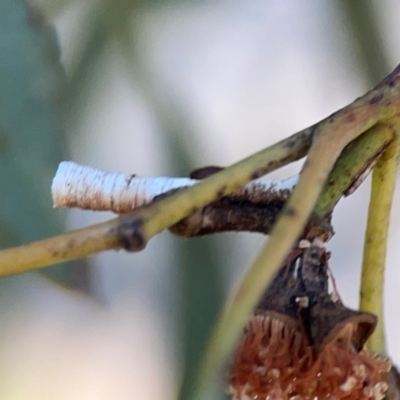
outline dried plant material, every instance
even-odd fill
[[[81,166],[75,162],[61,162],[53,180],[52,191],[54,207],[73,207],[101,211],[111,211],[122,214],[130,212],[135,209],[151,202],[155,197],[174,190],[192,186],[197,183],[198,179],[158,177],[138,177],[133,174],[125,174],[111,173],[88,166]],[[256,202],[266,202],[266,199],[279,199],[286,200],[299,179],[295,176],[282,181],[257,179],[229,196],[238,200]],[[213,168],[212,173],[216,172]]]
[[[384,374],[390,369],[390,361],[370,356],[365,350],[356,351],[352,344],[353,326],[351,322],[347,323],[340,333],[316,357],[313,347],[309,344],[306,336],[299,325],[283,322],[279,317],[275,318],[271,315],[257,315],[250,320],[246,328],[246,332],[238,347],[229,378],[229,393],[236,399],[250,399],[265,400],[269,399],[290,400],[296,399],[311,400],[317,399],[357,400],[370,399],[379,400],[383,399],[387,386],[383,379]]]
[[[255,201],[249,201],[242,197],[241,199],[234,195],[225,196],[201,209],[196,210],[193,214],[185,218],[170,228],[170,231],[179,236],[188,237],[200,236],[228,231],[241,231],[256,232],[265,234],[269,233],[279,213],[283,208],[287,199],[287,194],[283,193],[280,199],[275,193],[263,192],[264,197],[260,194]]]
[[[237,400],[251,399],[264,400],[312,400],[316,399],[345,400],[383,400],[387,387],[384,377],[392,365],[389,360],[367,354],[363,346],[377,323],[373,315],[348,309],[328,291],[329,276],[327,263],[329,256],[321,242],[315,241],[311,244],[301,241],[264,295],[248,324],[236,351],[229,373],[229,393]]]
[[[398,369],[394,366],[393,365],[391,369],[389,372],[386,377],[387,378],[388,388],[386,395],[387,400],[400,400],[400,375]]]

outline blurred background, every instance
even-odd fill
[[[52,210],[50,183],[60,160],[69,159],[115,172],[129,172],[150,176],[187,176],[191,170],[207,165],[226,166],[320,120],[360,96],[393,69],[400,60],[400,3],[394,0],[329,0],[231,1],[137,0],[35,0],[27,4],[19,0],[3,0],[0,5],[0,242],[4,248],[112,218],[112,213]],[[0,280],[0,398],[5,399],[73,399],[98,400],[139,398],[145,400],[175,398],[182,383],[182,392],[187,394],[198,362],[224,298],[255,257],[266,239],[258,234],[232,233],[190,240],[179,239],[166,232],[153,239],[142,253],[107,252],[84,260]],[[369,192],[368,181],[354,195],[340,202],[332,219],[337,234],[328,245],[332,253],[331,265],[345,304],[357,308],[361,259]],[[396,363],[400,363],[399,317],[400,199],[396,192],[389,244],[385,302],[389,352]],[[279,179],[296,173],[301,165],[297,162],[271,175]]]

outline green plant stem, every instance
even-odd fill
[[[329,173],[342,150],[353,140],[379,122],[384,121],[395,116],[400,103],[398,91],[398,68],[386,80],[369,93],[325,120],[318,125],[317,136],[311,148],[305,164],[301,173],[300,179],[281,215],[272,231],[270,238],[250,269],[236,292],[226,304],[216,325],[203,361],[198,380],[194,388],[193,399],[198,400],[207,400],[215,397],[220,389],[222,367],[227,361],[238,339],[246,321],[265,288],[269,285],[277,270],[298,238],[308,219],[325,183]]]
[[[124,248],[131,251],[143,249],[148,241],[156,234],[169,227],[190,214],[198,208],[231,193],[249,181],[265,174],[304,156],[309,148],[315,131],[319,134],[308,159],[308,163],[303,171],[301,181],[294,192],[294,196],[283,221],[291,221],[297,226],[296,233],[306,219],[304,210],[310,209],[319,193],[329,171],[340,152],[351,140],[378,122],[392,117],[396,114],[399,103],[399,92],[400,68],[398,68],[380,85],[352,104],[314,126],[304,130],[202,181],[198,184],[118,219],[49,239],[10,249],[0,251],[0,275],[22,272],[64,261],[89,255],[103,250]],[[277,260],[282,257],[283,249],[291,246],[288,241],[280,251]],[[301,214],[297,213],[293,206],[294,204],[303,210]],[[281,222],[280,228],[275,230],[285,229],[287,222]],[[318,156],[324,166],[319,171]],[[311,174],[311,184],[305,183]],[[310,189],[310,194],[303,191]]]
[[[116,234],[120,225],[120,219],[116,219],[87,228],[15,248],[0,251],[0,275],[4,276],[19,273],[65,260],[92,254],[105,249],[118,248],[122,246],[120,241]],[[374,127],[355,141],[343,152],[331,174],[320,198],[314,210],[313,215],[321,220],[329,214],[344,192],[364,169],[370,159],[374,158],[391,139],[392,135],[391,130]]]
[[[4,276],[28,271],[32,269],[49,265],[65,260],[92,254],[105,249],[118,248],[122,246],[116,234],[120,225],[120,219],[115,219],[107,222],[34,243],[1,251],[0,266],[0,275]],[[313,215],[321,220],[329,214],[344,192],[364,169],[370,159],[374,158],[380,151],[392,138],[392,132],[386,129],[374,127],[351,144],[344,152],[338,160],[331,174],[320,198],[314,210]]]
[[[113,220],[61,235],[0,251],[0,276],[6,276],[26,272],[38,268],[40,268],[64,261],[82,257],[102,251],[106,249],[120,248],[121,244],[116,233],[119,224],[117,218]]]
[[[217,199],[234,191],[244,184],[258,176],[265,174],[304,156],[311,144],[313,132],[312,128],[308,128],[218,173],[190,188],[181,191],[159,202],[154,203],[134,212],[106,222],[58,236],[24,245],[0,251],[0,276],[24,272],[64,261],[86,256],[105,250],[126,248],[130,250],[141,250],[150,238],[162,230],[172,225],[192,213],[195,208],[200,208]],[[144,227],[145,233],[141,232]]]
[[[342,150],[349,142],[378,122],[391,118],[396,114],[400,102],[399,95],[400,67],[399,67],[378,86],[360,99],[314,126],[298,133],[202,181],[198,184],[118,219],[64,235],[7,250],[0,251],[0,275],[22,272],[64,261],[89,255],[103,250],[124,248],[131,251],[141,250],[153,236],[184,218],[200,207],[231,193],[249,181],[265,174],[304,156],[311,144],[315,130],[318,135],[313,145],[299,183],[280,222],[275,229],[275,238],[284,237],[283,231],[288,228],[292,231],[278,248],[274,262],[279,264],[301,230],[322,188],[328,173]],[[272,243],[276,241],[273,236]]]
[[[398,161],[400,149],[400,142],[396,135],[396,139],[388,146],[377,163],[373,171],[371,193],[368,215],[368,219],[365,240],[361,279],[360,300],[360,310],[370,312],[378,316],[378,323],[376,329],[367,343],[368,348],[372,351],[384,355],[386,352],[384,322],[384,311],[383,307],[384,289],[384,277],[387,242],[390,219],[390,214],[395,186]]]
[[[312,218],[316,220],[315,223],[324,219],[331,213],[340,199],[348,190],[359,176],[364,172],[366,168],[386,147],[394,138],[393,130],[388,125],[377,125],[367,131],[347,146],[335,164],[333,169],[328,178],[312,214]]]

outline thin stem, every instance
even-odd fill
[[[392,74],[373,90],[347,107],[328,118],[318,125],[317,136],[311,148],[301,174],[299,182],[294,190],[290,199],[272,231],[271,237],[248,272],[237,291],[226,304],[213,332],[194,391],[194,399],[199,400],[213,399],[220,390],[221,369],[225,364],[235,345],[246,321],[265,288],[269,285],[277,270],[298,238],[317,201],[328,175],[340,153],[350,142],[379,122],[395,116],[399,102],[396,84],[400,70],[396,69]]]
[[[198,209],[236,190],[248,182],[304,156],[309,148],[316,129],[319,136],[315,142],[302,174],[302,180],[294,192],[291,201],[281,222],[276,229],[276,238],[283,234],[282,229],[293,229],[278,249],[272,269],[275,270],[301,230],[321,190],[329,171],[341,151],[349,142],[378,122],[395,116],[400,104],[400,66],[374,89],[352,104],[314,126],[298,133],[202,181],[194,186],[118,219],[69,234],[11,249],[0,251],[0,275],[9,274],[13,271],[21,272],[63,261],[85,256],[102,250],[124,248],[130,251],[141,250],[154,235],[175,224]],[[79,245],[72,249],[71,243]],[[232,333],[238,335],[238,329]],[[250,302],[245,309],[249,310]],[[268,283],[269,278],[263,282]],[[306,182],[311,177],[310,183]]]
[[[154,204],[140,212],[141,229],[137,232],[145,243],[156,234],[179,221],[184,217],[196,211],[199,207],[203,207],[208,204],[239,189],[243,185],[249,181],[257,178],[305,155],[313,134],[313,128],[306,130],[246,159],[203,180],[191,188],[185,190],[181,193],[168,197],[161,202]]]
[[[313,219],[315,219],[314,223],[321,221],[331,213],[342,196],[347,194],[352,188],[355,181],[361,180],[365,179],[370,171],[369,165],[375,161],[390,142],[393,140],[394,136],[392,129],[385,125],[377,125],[370,129],[355,140],[345,149],[335,164],[335,166],[329,176],[312,214]]]
[[[378,322],[377,327],[368,342],[368,346],[371,351],[384,355],[386,353],[383,300],[384,296],[384,278],[387,242],[390,219],[390,214],[395,187],[398,162],[400,150],[400,142],[396,135],[396,138],[386,149],[377,163],[373,171],[372,178],[372,184],[364,249],[361,280],[360,299],[360,310],[370,312],[378,316]]]
[[[121,247],[120,239],[117,234],[120,223],[118,218],[107,222],[90,226],[84,229],[74,231],[47,239],[16,247],[0,251],[0,276],[6,276],[20,273],[47,266],[61,262],[90,255],[108,249],[117,248]]]
[[[220,386],[221,367],[223,366],[237,341],[246,321],[265,288],[271,281],[282,262],[299,236],[315,204],[327,177],[340,151],[331,141],[328,151],[324,151],[324,147],[317,142],[315,150],[311,149],[308,159],[313,168],[304,168],[301,175],[300,180],[289,201],[273,229],[269,240],[253,264],[236,293],[227,303],[214,329],[200,374],[200,378],[195,390],[195,400],[203,400],[215,398]],[[318,157],[321,152],[326,157]]]
[[[24,272],[34,269],[85,256],[109,249],[116,249],[139,250],[145,247],[147,241],[157,233],[168,227],[173,225],[193,212],[196,208],[200,208],[217,199],[233,192],[249,181],[265,174],[304,156],[311,144],[313,133],[313,128],[308,128],[280,142],[201,181],[192,187],[170,196],[162,201],[150,204],[146,207],[107,222],[94,225],[90,227],[47,239],[0,251],[0,276]]]

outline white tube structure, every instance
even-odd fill
[[[89,166],[82,166],[70,161],[65,161],[60,163],[52,184],[52,192],[54,207],[75,207],[99,211],[112,211],[120,214],[129,212],[152,201],[154,197],[171,190],[191,186],[200,181],[186,178],[152,177],[138,177],[133,174],[111,173]],[[268,195],[274,197],[284,193],[286,199],[298,181],[298,175],[284,180],[270,180],[258,179],[247,184],[239,191],[235,192],[234,196],[242,196],[250,200],[257,192],[257,197],[268,191]]]

